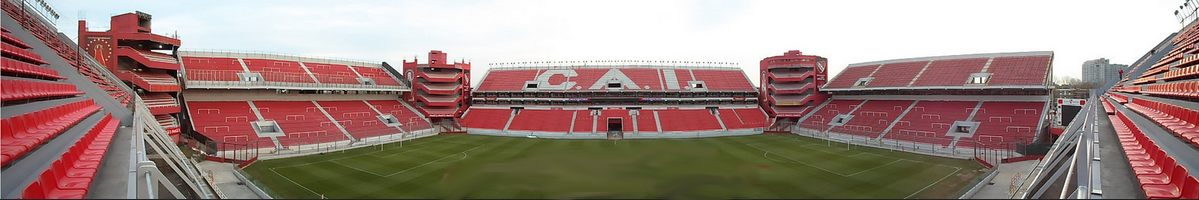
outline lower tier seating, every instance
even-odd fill
[[[112,138],[119,125],[120,120],[113,120],[111,115],[106,115],[98,124],[91,129],[48,168],[40,175],[38,179],[26,188],[22,194],[23,198],[30,199],[82,199],[87,194],[108,149]]]
[[[379,118],[379,114],[373,110],[363,101],[360,100],[356,101],[317,101],[318,104],[355,138],[362,138],[401,133],[399,129],[388,126]]]
[[[384,114],[390,114],[396,118],[401,124],[404,130],[409,132],[417,130],[422,130],[432,128],[431,124],[427,123],[416,111],[411,109],[399,100],[368,100],[367,102]]]
[[[1177,137],[1194,146],[1199,146],[1199,111],[1194,108],[1187,108],[1143,98],[1133,98],[1132,103],[1126,104],[1128,108],[1145,116]]]
[[[946,133],[955,121],[959,121],[966,120],[978,102],[974,101],[920,101],[901,119],[897,122],[890,132],[885,134],[885,138],[920,142],[933,144],[948,145],[952,143],[953,137],[946,136]]]
[[[188,102],[188,109],[193,125],[193,129],[197,132],[220,144],[239,145],[245,145],[245,148],[263,148],[274,147],[274,143],[268,137],[259,137],[252,127],[251,122],[258,121],[257,116],[255,115],[246,101],[219,101],[217,102]],[[235,148],[232,145],[227,148]]]
[[[746,108],[744,109],[719,109],[720,116],[727,129],[742,129],[763,128],[768,125],[766,123],[767,117],[761,109],[755,108]]]
[[[853,117],[848,122],[842,126],[833,127],[832,131],[842,133],[854,134],[873,138],[878,136],[894,121],[910,106],[913,101],[907,100],[871,100],[862,105],[862,107],[852,113]]]
[[[2,149],[2,157],[0,157],[0,165],[6,166],[17,159],[59,135],[93,113],[99,111],[100,107],[94,104],[91,98],[61,105],[47,109],[19,115],[8,118],[2,120],[3,135],[0,141]]]
[[[1173,198],[1193,199],[1199,197],[1199,181],[1186,170],[1182,165],[1178,164],[1177,159],[1190,159],[1188,158],[1175,158],[1168,155],[1151,139],[1146,136],[1123,112],[1117,112],[1113,115],[1109,115],[1110,120],[1120,141],[1121,146],[1145,196],[1150,199]]]
[[[828,122],[840,114],[847,114],[859,105],[863,100],[832,100],[826,105],[817,110],[808,117],[800,126],[807,128],[816,129],[823,132],[828,126]]]
[[[463,116],[461,124],[469,128],[489,129],[498,130],[502,130],[507,122],[512,113],[512,109],[504,109],[500,108],[496,109],[490,108],[472,108]]]
[[[570,128],[572,117],[575,113],[571,110],[550,110],[528,109],[521,109],[513,118],[509,130],[539,131],[560,132],[568,132]]]
[[[972,120],[980,123],[973,137],[967,139],[975,141],[983,145],[993,144],[997,145],[1015,142],[1026,143],[1030,143],[1035,139],[1038,124],[1041,120],[1042,113],[1045,103],[1043,102],[983,102],[982,106],[977,112]],[[958,143],[963,146],[969,146],[973,143]]]
[[[286,135],[278,138],[282,146],[288,146],[321,143],[339,141],[348,139],[319,109],[317,106],[310,101],[254,101],[255,106],[264,119],[269,120],[274,120]]]

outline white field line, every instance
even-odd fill
[[[384,176],[367,170],[362,169],[338,162],[334,160],[330,160],[330,162],[338,165],[353,169],[359,171],[367,173],[378,176]]]
[[[390,176],[399,174],[404,173],[408,171],[434,163],[444,159],[449,158],[452,156],[458,155],[458,153],[445,156],[436,160],[430,161],[420,165],[412,167],[409,168],[404,170],[383,176],[384,177],[390,177]],[[479,148],[483,146],[484,145],[480,145],[473,148],[464,151],[459,153],[466,155],[465,154],[465,153]]]
[[[354,158],[367,155],[373,155],[379,152],[385,152],[389,150],[385,150],[383,151],[379,151],[350,156],[326,160],[322,160],[314,162],[304,163],[285,166],[273,167],[270,169],[285,168],[296,167],[309,165],[324,162],[342,160],[347,159]],[[381,157],[386,157],[399,154],[401,153],[413,151],[428,148],[430,147],[424,144],[426,144],[440,141],[428,141],[420,143],[411,145],[409,146],[421,146],[423,147],[412,149],[406,149],[402,151],[388,154]]]
[[[291,179],[286,176],[283,175],[278,172],[273,168],[270,168],[271,171],[277,175],[294,184],[301,187],[306,190],[317,196],[321,196],[322,195],[318,193],[303,185],[298,183]]]
[[[935,182],[934,182],[915,192],[904,198],[908,199],[921,192],[922,192],[927,189],[934,185],[935,185],[949,177],[958,173],[961,169],[961,168],[954,167],[955,169],[954,171],[948,174]]]
[[[877,166],[867,169],[854,173],[848,175],[848,176],[852,176],[856,175],[869,171],[887,166],[896,163],[900,161],[907,160],[905,159],[896,159],[896,160],[889,163]]]
[[[826,169],[797,160],[784,156],[780,154],[774,153],[770,151],[763,149],[754,145],[747,144],[743,144],[767,153],[775,154],[785,159],[811,167],[833,174],[838,175],[843,177],[847,177],[847,175],[839,173]]]

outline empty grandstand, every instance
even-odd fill
[[[910,143],[913,147],[929,152],[956,155],[962,152],[976,152],[977,148],[1013,150],[1002,158],[1026,153],[1026,147],[1042,138],[1046,129],[1049,98],[1049,77],[1053,52],[1017,52],[944,56],[900,59],[852,64],[820,89],[832,93],[831,99],[798,121],[797,133],[824,137],[845,138],[879,144],[899,144]]]
[[[739,68],[704,65],[698,62],[691,64],[664,64],[646,61],[636,62],[596,61],[592,63],[537,62],[536,66],[507,66],[491,68],[472,93],[473,105],[461,119],[468,133],[477,134],[520,136],[533,135],[544,137],[573,138],[603,138],[608,137],[633,138],[684,137],[737,135],[760,133],[767,124],[766,114],[756,105],[757,92],[746,76]]]

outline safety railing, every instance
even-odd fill
[[[160,188],[165,188],[170,195],[175,198],[199,198],[206,199],[223,198],[224,196],[213,184],[204,171],[199,169],[196,163],[187,157],[175,144],[173,140],[150,113],[144,102],[140,97],[134,96],[134,108],[131,144],[130,166],[127,198],[134,199],[161,198]],[[172,183],[170,179],[161,171],[155,161],[151,160],[150,155],[157,155],[153,159],[162,159],[169,169],[184,182],[182,187]],[[187,195],[180,191],[181,188],[191,190]]]
[[[282,89],[305,90],[318,90],[322,89],[331,90],[351,90],[374,91],[410,91],[410,88],[398,85],[374,85],[354,84],[332,83],[315,83],[307,73],[277,72],[256,72],[261,76],[256,78],[261,80],[245,81],[237,74],[246,72],[237,70],[186,70],[184,81],[187,88],[216,88],[225,89],[232,88],[255,89]],[[342,76],[348,80],[356,80],[357,76]],[[332,77],[330,76],[320,75],[324,77]]]

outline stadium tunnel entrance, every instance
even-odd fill
[[[607,134],[609,139],[622,139],[623,137],[623,122],[622,118],[608,118],[607,121]]]

